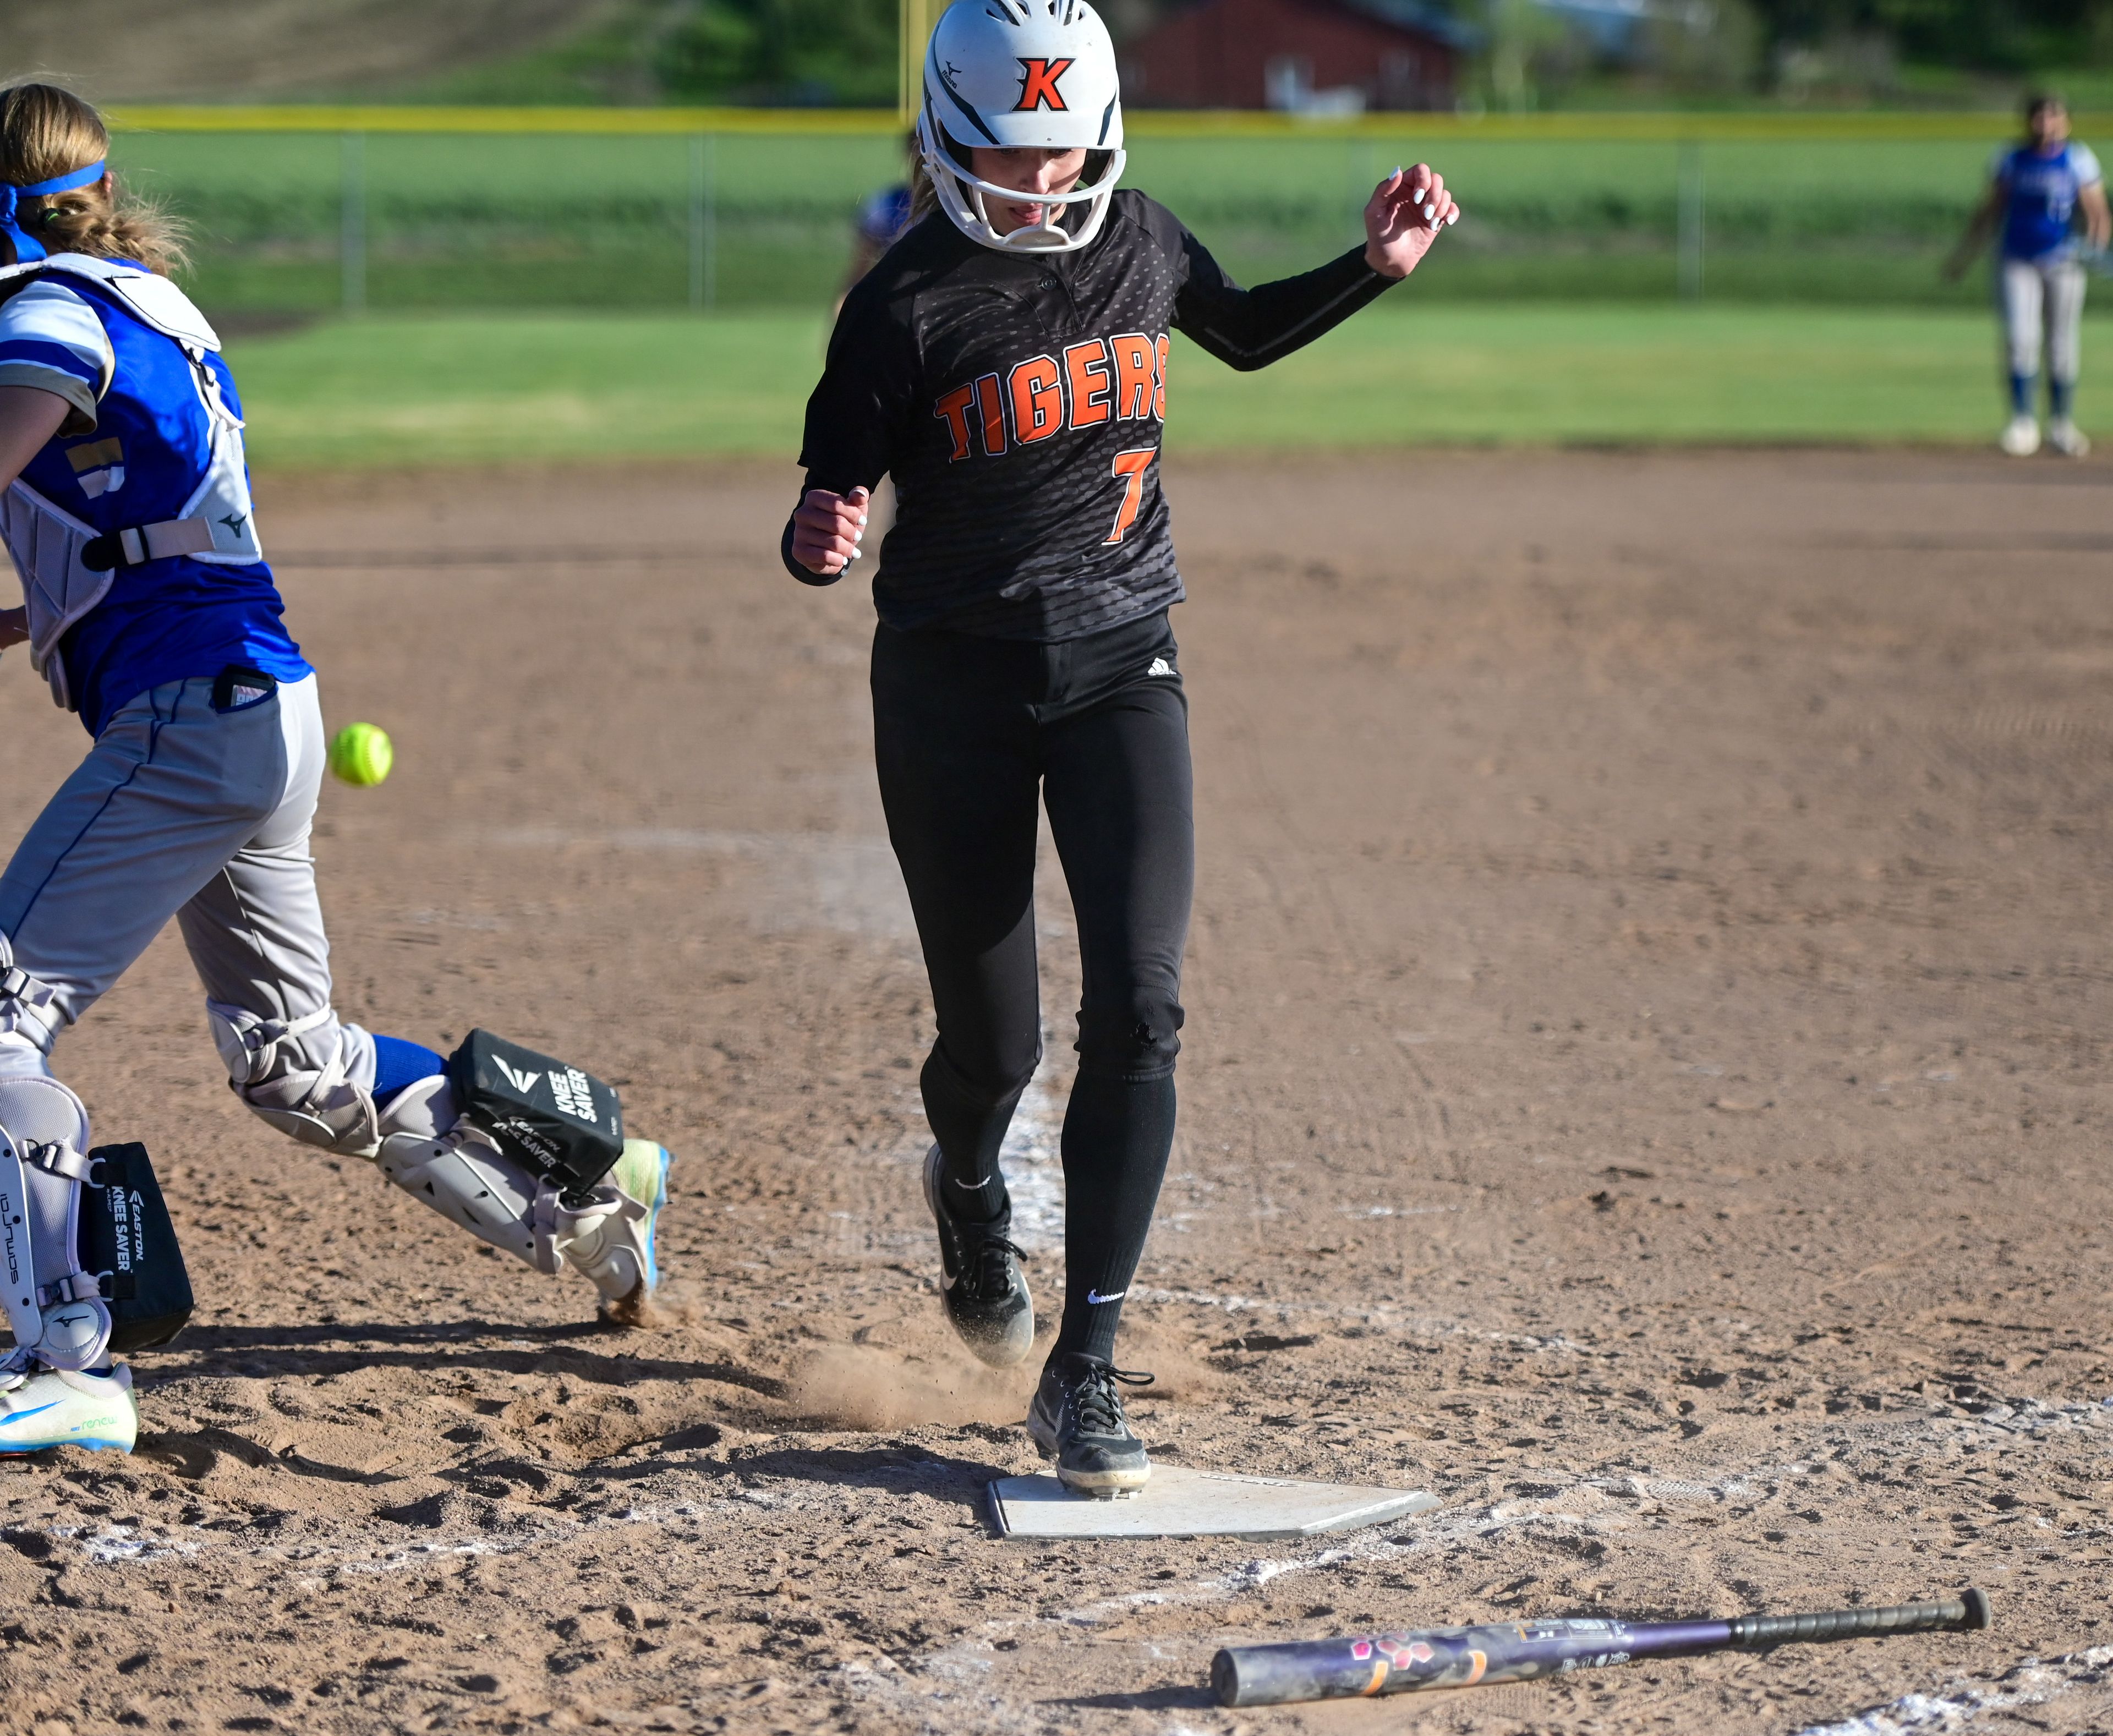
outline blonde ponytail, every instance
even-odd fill
[[[127,196],[112,176],[66,192],[21,197],[16,219],[21,230],[52,253],[66,252],[134,261],[163,276],[186,263],[183,226],[153,205]],[[27,83],[0,90],[0,180],[21,186],[62,176],[106,158],[109,143],[107,130],[94,107],[71,93],[47,84]]]

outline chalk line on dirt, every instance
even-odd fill
[[[2022,1708],[2044,1705],[2083,1686],[2103,1685],[2113,1665],[2113,1647],[2100,1647],[2047,1660],[2026,1657],[1993,1683],[1956,1682],[1933,1694],[1913,1693],[1840,1721],[1801,1728],[1796,1736],[1897,1736],[1961,1729],[1987,1716]]]

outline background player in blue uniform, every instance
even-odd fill
[[[2004,331],[2011,413],[1999,440],[2003,450],[2016,456],[2031,455],[2042,444],[2035,402],[2037,377],[2044,351],[2048,381],[2047,442],[2065,455],[2084,457],[2090,444],[2074,422],[2073,402],[2080,368],[2081,318],[2087,281],[2079,243],[2102,252],[2113,233],[2102,174],[2094,153],[2070,137],[2070,117],[2061,97],[2038,93],[2026,101],[2024,142],[1998,151],[1992,162],[1990,190],[1946,267],[1948,277],[1962,274],[1992,232],[1997,237],[1993,289]]]
[[[1034,1326],[997,1155],[1015,1107],[1042,1055],[1033,904],[1038,801],[1046,809],[1076,915],[1083,975],[1076,1077],[1064,1122],[1066,1301],[1026,1425],[1066,1485],[1102,1496],[1136,1492],[1149,1478],[1149,1458],[1126,1423],[1113,1355],[1122,1306],[1140,1257],[1174,1136],[1180,982],[1194,876],[1186,697],[1167,610],[1183,596],[1157,464],[1173,328],[1236,368],[1258,368],[1319,336],[1406,277],[1457,208],[1430,171],[1393,171],[1366,207],[1364,243],[1303,276],[1242,290],[1168,210],[1117,185],[1125,160],[1115,57],[1105,26],[1083,0],[962,0],[941,18],[925,63],[920,220],[847,297],[806,415],[804,493],[783,539],[787,570],[810,584],[841,577],[869,527],[871,490],[889,475],[900,499],[877,575],[872,686],[879,788],[927,962],[938,1030],[920,1080],[934,1140],[922,1180],[938,1233],[946,1312],[976,1355],[1002,1366],[1030,1354]]]
[[[164,272],[180,256],[166,224],[117,200],[100,118],[64,90],[30,84],[0,94],[0,532],[23,583],[24,607],[0,612],[0,648],[24,643],[59,705],[78,713],[94,745],[24,835],[0,879],[0,1216],[7,1226],[4,1304],[16,1347],[0,1364],[0,1453],[67,1442],[130,1450],[136,1426],[129,1373],[109,1355],[114,1289],[80,1264],[84,1190],[100,1186],[85,1108],[48,1066],[54,1044],[175,917],[206,990],[208,1021],[237,1096],[262,1119],[307,1144],[373,1159],[384,1175],[480,1238],[554,1273],[567,1264],[588,1276],[617,1312],[636,1309],[655,1280],[651,1244],[669,1160],[660,1147],[632,1140],[599,1186],[564,1190],[458,1114],[458,1090],[435,1051],[338,1020],[308,838],[326,753],[314,673],[289,633],[252,513],[236,387],[211,327]],[[576,1092],[570,1069],[550,1084],[559,1102]]]
[[[913,130],[904,142],[912,172],[910,178],[875,191],[862,201],[853,218],[853,254],[832,312],[833,319],[841,310],[844,298],[910,227],[912,218],[912,184],[918,152],[917,136]]]

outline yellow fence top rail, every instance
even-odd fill
[[[1994,140],[2018,131],[2018,119],[2010,112],[1586,112],[1537,114],[1374,113],[1349,119],[1309,118],[1261,111],[1168,111],[1138,109],[1125,116],[1126,127],[1134,138],[1344,138],[1632,142],[1714,141],[1731,142]],[[326,132],[628,135],[725,134],[874,135],[895,134],[901,124],[890,110],[736,108],[381,106],[119,106],[109,110],[109,121],[120,130],[172,132]],[[2113,113],[2077,116],[2079,136],[2113,136]]]

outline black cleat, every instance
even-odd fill
[[[1117,1387],[1150,1385],[1152,1375],[1119,1370],[1107,1362],[1079,1353],[1053,1357],[1043,1373],[1027,1418],[1027,1429],[1043,1456],[1055,1458],[1057,1477],[1066,1487],[1100,1499],[1135,1495],[1148,1482],[1152,1468],[1145,1450],[1128,1427]]]
[[[942,1295],[946,1314],[959,1336],[979,1359],[997,1368],[1015,1365],[1028,1355],[1034,1337],[1032,1300],[1020,1265],[1023,1252],[1008,1239],[1010,1208],[987,1224],[961,1219],[949,1210],[943,1195],[947,1184],[937,1145],[928,1154],[924,1172],[924,1190],[938,1231],[942,1265]]]

